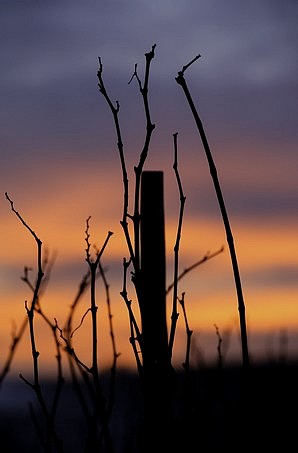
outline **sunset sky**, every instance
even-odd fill
[[[103,262],[110,287],[114,327],[120,366],[134,365],[129,336],[127,311],[120,294],[122,287],[122,258],[128,256],[121,226],[123,188],[113,118],[97,86],[98,56],[102,58],[105,83],[112,99],[120,104],[119,114],[130,185],[130,207],[132,211],[134,175],[133,166],[137,164],[145,135],[144,109],[136,80],[128,84],[137,62],[140,79],[144,76],[145,54],[156,43],[155,56],[151,68],[149,94],[152,121],[156,124],[145,169],[164,170],[168,283],[172,281],[173,254],[179,209],[179,196],[173,169],[173,134],[178,132],[179,168],[186,200],[180,259],[181,271],[210,252],[214,252],[224,245],[224,251],[189,274],[179,284],[179,295],[184,291],[190,326],[193,331],[194,357],[214,361],[217,356],[216,325],[222,335],[225,358],[241,360],[237,300],[229,254],[219,208],[202,146],[183,92],[175,80],[178,71],[198,53],[203,56],[186,71],[185,76],[204,125],[215,161],[233,232],[245,300],[250,354],[252,358],[277,358],[286,338],[286,352],[294,356],[298,351],[298,101],[298,58],[298,5],[297,1],[256,0],[241,2],[235,0],[95,1],[72,0],[44,2],[8,0],[0,4],[1,65],[0,86],[1,114],[0,241],[0,361],[5,359],[14,325],[19,326],[25,315],[24,301],[30,299],[30,290],[21,280],[24,266],[32,267],[32,279],[36,270],[36,243],[12,211],[4,195],[7,191],[21,215],[39,237],[55,262],[42,302],[43,310],[62,327],[87,265],[85,259],[85,239],[86,219],[90,216],[91,243],[101,247],[109,230],[114,232],[104,253]],[[100,323],[99,353],[101,366],[109,366],[112,360],[103,287],[99,286],[97,292]],[[50,334],[43,324],[37,333],[42,365],[46,368],[54,356]],[[27,330],[16,354],[13,370],[17,373],[31,366]],[[179,367],[184,359],[185,331],[182,314],[179,318],[175,357]],[[89,361],[88,317],[77,337],[78,352]],[[134,291],[130,288],[133,307],[137,310]],[[83,304],[78,313],[78,323],[86,309]]]

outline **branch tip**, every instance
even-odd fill
[[[184,79],[184,72],[196,61],[201,57],[201,54],[198,54],[189,62],[185,65],[183,66],[181,71],[178,71],[178,76],[175,78],[178,84],[181,84],[183,79]]]
[[[199,54],[195,56],[190,62],[183,66],[182,71],[183,74],[189,66],[190,66],[202,56]]]

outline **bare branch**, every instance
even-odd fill
[[[110,97],[106,90],[105,85],[103,79],[103,67],[102,62],[99,56],[99,68],[97,72],[98,81],[98,85],[99,89],[107,103],[112,113],[114,121],[116,132],[117,141],[117,145],[121,166],[122,175],[123,183],[123,210],[122,219],[120,223],[123,229],[129,252],[131,258],[134,263],[135,259],[134,252],[129,232],[127,219],[128,217],[128,201],[129,197],[128,184],[128,179],[126,166],[124,154],[124,149],[120,125],[118,116],[119,112],[119,103],[117,102],[115,107],[112,102]]]

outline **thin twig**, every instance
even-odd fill
[[[21,339],[24,333],[28,323],[28,318],[29,317],[25,316],[17,332],[17,333],[12,332],[12,338],[7,357],[3,365],[2,370],[0,374],[0,389],[2,385],[5,378],[10,370],[11,366],[17,346]]]
[[[215,257],[224,251],[224,246],[221,247],[216,251],[212,253],[208,252],[202,258],[183,270],[179,275],[177,279],[177,281],[179,281],[186,276],[189,272],[193,270],[200,265]],[[166,292],[167,294],[171,291],[174,286],[174,282],[172,282],[167,288]]]

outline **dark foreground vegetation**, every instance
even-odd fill
[[[184,372],[177,374],[176,396],[175,400],[176,426],[172,433],[174,443],[181,452],[187,451],[200,452],[223,451],[233,452],[244,451],[278,451],[283,452],[292,451],[296,443],[296,434],[298,394],[297,388],[298,376],[298,362],[274,363],[267,362],[252,366],[248,377],[246,399],[242,395],[243,370],[241,366],[227,366],[222,369],[215,367],[200,368],[190,374],[189,387],[185,388]],[[15,399],[24,392],[22,401],[15,401],[14,406],[1,403],[0,416],[0,444],[2,453],[31,453],[44,451],[37,428],[42,429],[42,417],[38,415],[38,406],[22,381],[14,383],[7,381],[3,387],[1,401],[6,392],[13,392]],[[119,453],[136,452],[137,437],[140,429],[142,417],[142,400],[138,374],[123,370],[117,373],[115,403],[110,422],[110,426],[115,452]],[[81,453],[86,451],[86,439],[88,435],[88,427],[84,418],[73,387],[65,382],[57,416],[57,430],[63,441],[65,453]],[[46,393],[50,399],[55,383],[45,383]],[[108,386],[109,378],[108,373],[101,376],[103,387]],[[37,421],[30,414],[30,404],[32,404]]]

